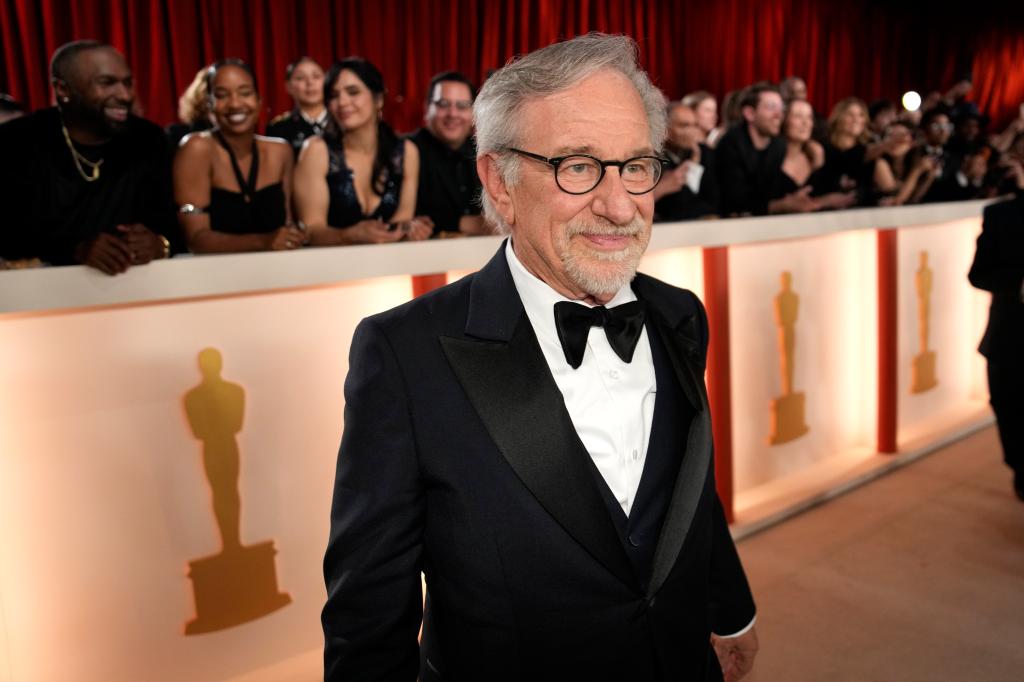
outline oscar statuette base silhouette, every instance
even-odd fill
[[[805,394],[801,391],[771,399],[771,429],[768,441],[771,445],[782,444],[796,439],[809,432],[809,428],[805,421]]]
[[[935,351],[926,351],[914,357],[912,368],[912,378],[911,393],[921,393],[929,390],[937,386],[938,382],[936,375],[936,355]]]
[[[232,548],[218,554],[190,561],[189,577],[192,582],[196,611],[196,617],[185,625],[185,635],[203,634],[232,627],[268,615],[292,602],[290,595],[278,591],[274,557],[276,553],[272,539],[254,545]]]

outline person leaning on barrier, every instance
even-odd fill
[[[448,71],[433,76],[428,89],[424,126],[408,137],[419,148],[420,164],[416,214],[429,216],[434,224],[434,236],[474,235],[491,233],[480,215],[478,200],[481,186],[477,175],[475,159],[475,145],[472,138],[472,105],[477,92],[471,81],[461,73]]]
[[[162,128],[131,113],[136,102],[133,75],[124,57],[111,46],[95,41],[74,41],[55,50],[50,67],[57,105],[0,125],[0,146],[6,159],[0,170],[0,203],[4,208],[3,226],[0,230],[0,258],[11,260],[36,258],[53,265],[85,264],[112,275],[169,255],[179,240],[173,214],[167,145]]]
[[[174,160],[174,185],[179,219],[190,249],[197,253],[299,249],[307,240],[307,234],[292,223],[290,202],[293,160],[290,146],[283,140],[256,135],[261,102],[256,82],[250,67],[239,59],[226,59],[213,64],[207,71],[207,89],[215,127],[211,130],[192,134],[184,138]]]
[[[326,680],[565,682],[716,680],[737,680],[751,668],[756,651],[755,606],[716,492],[709,409],[703,381],[708,335],[706,316],[696,295],[635,272],[652,233],[653,191],[661,177],[665,116],[663,96],[638,66],[636,43],[627,37],[589,34],[524,55],[493,74],[481,89],[474,108],[484,211],[510,237],[478,273],[359,323],[352,341],[328,546],[324,563],[328,599],[323,611]],[[423,611],[420,572],[425,575],[427,595]]]
[[[420,161],[417,147],[411,142],[398,138],[383,118],[385,87],[382,74],[373,64],[362,58],[350,57],[333,64],[324,79],[324,95],[329,117],[324,136],[308,138],[299,156],[295,171],[295,204],[298,217],[308,228],[311,243],[315,245],[338,245],[393,242],[401,240],[421,240],[430,237],[433,225],[428,217],[414,215]]]

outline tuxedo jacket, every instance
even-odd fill
[[[992,292],[989,320],[979,350],[989,361],[1009,365],[1024,366],[1024,303],[1021,289],[1024,282],[1024,194],[1018,194],[1015,199],[987,206],[984,211],[982,232],[978,239],[975,257],[969,273],[969,280],[975,287]]]
[[[363,320],[354,335],[346,387],[345,429],[338,458],[329,542],[324,563],[328,597],[322,616],[325,639],[325,677],[329,680],[560,680],[700,680],[721,678],[708,635],[736,633],[753,619],[754,604],[715,490],[711,428],[703,375],[708,325],[695,295],[638,274],[632,289],[648,306],[647,329],[654,357],[658,391],[643,477],[628,518],[617,505],[577,435],[514,286],[503,247],[481,271],[395,309]],[[421,570],[428,589],[426,613],[421,613]],[[416,644],[422,614],[422,647]]]

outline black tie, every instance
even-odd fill
[[[631,362],[635,348],[643,330],[646,306],[643,301],[635,301],[610,308],[602,306],[590,307],[578,303],[563,301],[554,304],[554,313],[557,332],[567,362],[575,370],[582,364],[590,328],[594,326],[603,327],[610,346],[625,363]]]

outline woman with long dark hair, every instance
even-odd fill
[[[215,126],[213,130],[194,133],[184,138],[174,160],[174,191],[181,224],[189,249],[197,253],[295,249],[303,245],[307,235],[291,224],[290,197],[293,156],[290,146],[282,140],[256,135],[261,102],[253,73],[248,65],[236,58],[216,62],[207,72],[207,85]]]
[[[311,243],[319,245],[337,245],[425,239],[432,233],[432,223],[428,217],[414,217],[419,167],[419,154],[415,145],[398,137],[382,118],[385,85],[379,70],[365,59],[351,57],[334,64],[325,76],[324,89],[329,118],[324,137],[308,139],[300,153],[295,173],[297,215],[307,228]]]

